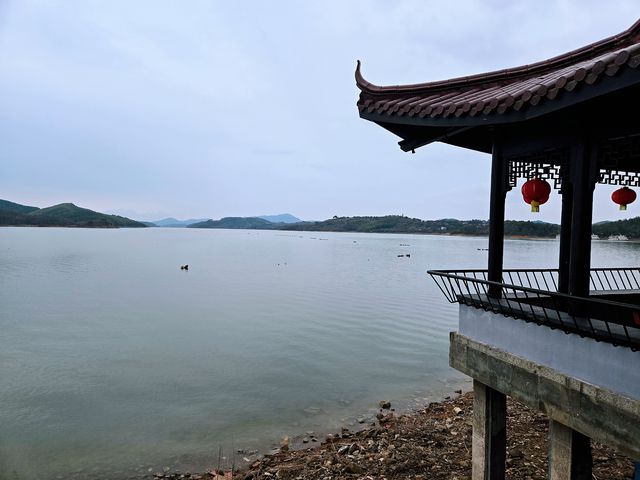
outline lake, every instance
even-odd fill
[[[299,441],[311,431],[321,440],[324,433],[370,421],[379,400],[388,399],[399,409],[408,409],[468,387],[468,379],[448,367],[448,332],[457,327],[457,305],[449,305],[426,273],[427,269],[486,268],[487,238],[465,237],[231,230],[170,229],[124,229],[120,230],[1,228],[0,239],[0,479],[93,478],[133,478],[168,467],[173,470],[204,470],[270,450],[285,434]],[[506,240],[505,267],[557,267],[558,242],[552,240]],[[633,266],[639,264],[640,244],[626,242],[594,242],[593,266]]]

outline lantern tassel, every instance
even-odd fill
[[[539,202],[535,201],[531,201],[530,206],[531,204],[531,212],[536,213],[540,212],[539,211]]]
[[[627,205],[625,204],[621,204],[619,207],[620,210],[627,210]]]

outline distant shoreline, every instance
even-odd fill
[[[413,235],[426,236],[451,237],[488,238],[488,234],[477,233],[439,233],[417,232],[374,232],[334,230],[299,230],[277,229],[251,228],[204,228],[201,230],[218,230],[235,231],[240,230],[262,232],[266,231],[275,232],[284,232],[311,233],[320,234],[327,233],[362,234],[367,235],[371,234],[392,235]],[[24,228],[45,229],[54,228],[75,229],[98,230],[128,230],[126,229],[140,230],[140,227],[100,226],[46,225],[0,225],[0,228]],[[549,237],[530,235],[504,235],[504,239],[513,240],[560,241],[555,237]],[[592,241],[599,242],[628,243],[640,243],[640,238],[629,238],[626,240],[611,240],[607,238],[592,239]],[[146,227],[151,230],[157,229],[178,230],[182,230],[186,227],[168,227],[161,226],[157,227]]]

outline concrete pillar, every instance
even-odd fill
[[[506,445],[506,396],[478,381],[473,380],[474,395],[472,449],[472,480],[505,480]]]
[[[592,464],[591,443],[590,438],[554,420],[550,420],[549,427],[549,480],[592,480]]]

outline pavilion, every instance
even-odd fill
[[[473,479],[505,479],[507,394],[544,412],[549,418],[549,479],[592,479],[591,439],[603,443],[638,461],[640,454],[640,268],[590,268],[593,195],[596,184],[640,187],[640,20],[624,32],[545,61],[499,71],[422,84],[377,86],[363,79],[359,61],[355,74],[360,94],[357,106],[361,118],[371,121],[400,137],[401,150],[411,151],[436,141],[492,155],[488,265],[486,270],[429,271],[448,301],[459,303],[459,331],[450,335],[450,365],[474,378]],[[520,179],[548,181],[562,199],[560,249],[557,269],[504,270],[503,264],[505,196]]]

